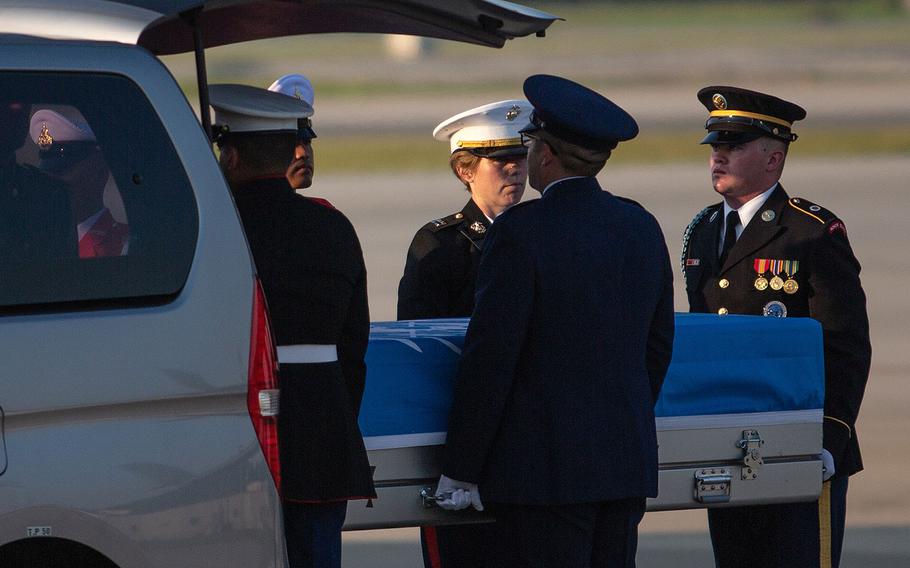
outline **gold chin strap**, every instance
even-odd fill
[[[740,116],[769,122],[784,126],[788,128],[792,127],[792,123],[783,120],[772,116],[738,110],[715,110],[710,112],[710,116],[715,117],[735,117]]]
[[[519,138],[515,138],[492,140],[471,141],[463,140],[457,142],[458,148],[493,148],[513,146],[518,146],[522,145],[520,136]]]

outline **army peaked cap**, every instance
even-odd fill
[[[705,127],[709,131],[700,144],[727,144],[744,143],[765,136],[777,139],[788,143],[797,139],[797,135],[791,131],[794,122],[805,118],[806,112],[803,108],[795,104],[767,94],[740,88],[727,86],[711,86],[701,89],[696,96],[709,112]]]

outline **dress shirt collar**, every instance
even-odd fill
[[[736,229],[737,239],[754,216],[764,204],[779,184],[776,181],[769,189],[749,201],[743,205],[737,210],[740,220],[740,224]],[[735,210],[724,200],[723,215],[724,220],[726,220],[728,213]],[[726,227],[722,227],[722,234]]]
[[[567,180],[576,179],[580,179],[589,176],[571,176],[563,178],[554,181],[547,185],[541,193],[542,196],[546,195],[547,191],[552,187],[557,184]]]

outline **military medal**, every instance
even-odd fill
[[[754,268],[758,276],[754,282],[754,286],[757,290],[762,291],[766,290],[769,284],[767,279],[763,276],[768,267],[769,259],[760,259],[756,258],[754,261]]]
[[[787,275],[787,279],[783,284],[783,289],[786,294],[795,294],[798,290],[799,287],[797,282],[793,277],[797,273],[799,266],[799,261],[795,260],[792,261],[788,260],[784,262],[784,270]]]
[[[770,280],[769,285],[773,291],[777,291],[781,290],[784,285],[784,281],[779,275],[783,265],[783,261],[779,260],[770,260],[771,270],[774,275],[774,277]]]

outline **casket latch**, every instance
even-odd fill
[[[718,503],[725,503],[730,501],[730,497],[732,481],[732,476],[728,468],[715,467],[696,470],[695,475],[695,482],[694,497],[696,501],[707,504]]]
[[[758,476],[758,472],[763,464],[760,448],[764,443],[758,430],[743,430],[742,438],[737,444],[738,447],[744,450],[743,466],[741,472],[741,478],[744,480],[755,480]]]

